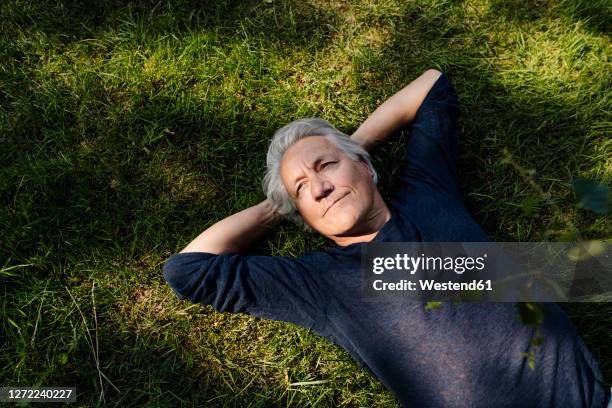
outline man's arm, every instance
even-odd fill
[[[203,232],[180,252],[205,252],[215,254],[228,253],[238,253],[245,250],[257,239],[267,232],[283,218],[275,212],[269,200],[265,200],[260,203],[228,217],[218,222]],[[436,81],[440,77],[441,72],[431,68],[394,95],[376,109],[351,137],[367,150],[371,150],[377,145],[382,142],[392,133],[413,120],[421,104]]]
[[[248,248],[255,240],[263,235],[283,218],[273,209],[272,204],[266,199],[260,203],[230,216],[214,224],[203,232],[181,251],[181,253],[192,252],[205,252],[219,255],[226,252],[238,253]]]
[[[322,292],[319,272],[327,270],[324,257],[313,253],[297,257],[246,255],[238,253],[248,247],[282,218],[267,199],[260,203],[223,219],[204,231],[182,251],[169,257],[163,265],[163,276],[179,299],[212,306],[219,312],[248,313],[258,317],[291,322],[306,327],[322,327],[325,320],[321,318],[326,302],[321,297]]]
[[[413,121],[419,108],[426,97],[428,93],[442,73],[434,69],[429,69],[420,76],[398,92],[388,99],[373,112],[353,134],[350,138],[355,141],[368,151],[370,151],[379,144],[386,140],[388,136],[397,130]]]

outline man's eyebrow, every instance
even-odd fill
[[[312,163],[311,168],[315,168],[330,154],[328,153],[323,153],[315,158],[315,159]],[[297,180],[301,178],[303,176],[299,176],[295,178],[294,179],[292,183],[293,187],[295,187],[295,182],[296,184]]]

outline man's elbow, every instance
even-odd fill
[[[165,280],[172,289],[176,295],[180,300],[184,300],[188,296],[184,294],[185,292],[185,275],[183,271],[175,264],[169,260],[163,266],[163,276]]]
[[[428,69],[422,74],[425,75],[438,76],[442,75],[442,72],[436,69],[432,68]]]

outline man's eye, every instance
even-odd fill
[[[337,162],[335,161],[330,161],[325,163],[324,163],[321,168],[324,168],[328,166],[329,165],[334,164]]]

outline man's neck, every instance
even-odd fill
[[[354,243],[365,242],[369,242],[377,236],[380,230],[387,222],[391,218],[391,214],[386,204],[378,194],[378,196],[374,206],[367,219],[358,232],[349,235],[333,236],[328,238],[332,239],[338,246],[347,246]]]

